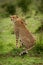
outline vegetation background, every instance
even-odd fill
[[[43,0],[0,0],[0,65],[43,65]],[[36,40],[36,44],[34,48],[31,49],[28,53],[28,54],[20,56],[19,57],[19,53],[23,51],[23,49],[22,48],[18,48],[17,50],[16,46],[15,35],[13,29],[13,24],[10,19],[10,15],[13,15],[16,14],[22,18],[24,18],[24,19],[27,24],[26,26],[28,30],[30,30],[33,35],[34,35]],[[19,42],[18,45],[19,46],[20,46]]]

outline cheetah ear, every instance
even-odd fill
[[[18,18],[18,15],[14,15],[12,16]]]
[[[17,16],[16,14],[17,18],[19,17]]]
[[[28,24],[24,21],[26,20],[22,18],[23,23],[26,25]]]

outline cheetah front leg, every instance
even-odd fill
[[[21,39],[20,40],[20,49],[23,45],[23,43]]]
[[[19,32],[17,30],[16,35],[16,46],[18,49],[18,44],[19,36]]]

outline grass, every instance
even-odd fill
[[[16,39],[15,39],[15,34],[12,34],[12,31],[13,31],[13,23],[11,21],[10,18],[2,18],[2,19],[0,19],[0,54],[6,54],[6,53],[9,53],[10,51],[12,51],[12,53],[17,53],[15,51],[17,50],[17,52],[22,51],[18,48],[18,50],[16,49],[16,41],[15,41]],[[40,57],[36,57],[36,56],[35,57],[32,51],[29,51],[29,54],[23,56],[17,56],[15,55],[15,57],[12,56],[4,56],[2,55],[2,56],[0,56],[0,65],[43,65],[43,57],[40,56]],[[33,34],[37,28],[40,26],[40,21],[39,21],[37,19],[35,20],[34,17],[33,18],[26,19],[27,26],[26,26]],[[36,38],[38,37],[38,34],[34,34]],[[15,48],[16,50],[12,51],[13,48]],[[29,54],[32,54],[29,56]],[[19,44],[18,45],[19,46]],[[33,55],[31,56],[31,55]],[[43,41],[42,42],[43,42]],[[34,57],[33,57],[34,56]]]
[[[41,58],[34,57],[30,57],[27,55],[23,57],[15,56],[17,57],[13,57],[9,56],[10,57],[4,57],[0,58],[0,65],[43,65],[43,58],[39,57]]]

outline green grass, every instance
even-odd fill
[[[12,52],[12,53],[16,53],[15,51],[17,50],[17,54],[19,51],[22,51],[18,48],[18,50],[16,49],[16,41],[15,41],[16,39],[15,39],[15,34],[11,34],[13,30],[13,22],[11,22],[10,18],[2,18],[0,19],[0,54],[6,54],[6,53]],[[40,57],[35,57],[32,51],[29,51],[29,54],[23,56],[21,56],[20,57],[15,55],[15,57],[12,56],[6,56],[4,57],[4,56],[0,56],[0,65],[43,65],[43,58],[40,56]],[[26,26],[28,28],[28,30],[30,30],[33,34],[40,25],[40,21],[37,20],[34,20],[34,17],[33,18],[26,19],[27,26]],[[38,34],[34,34],[36,38],[38,37]],[[12,49],[15,48],[14,51]],[[29,54],[31,54],[30,56]],[[18,45],[19,46],[19,44]],[[32,57],[31,56],[32,55]],[[43,42],[43,41],[42,41]],[[14,55],[14,54],[13,55]],[[33,56],[34,56],[34,57]]]
[[[0,28],[1,32],[1,33],[0,37],[1,35],[0,41],[1,39],[0,43],[4,45],[4,48],[5,52],[9,51],[12,47],[9,48],[8,44],[12,44],[11,45],[13,44],[14,48],[15,46],[14,42],[15,44],[15,35],[11,34],[13,30],[13,27],[11,23],[10,19],[6,18],[6,19],[1,20],[0,26],[1,30]]]
[[[0,65],[43,65],[43,58],[39,57],[41,58],[34,57],[30,57],[27,55],[23,57],[15,56],[17,57],[13,57],[9,56],[10,57],[4,57],[0,58]]]
[[[0,64],[5,65],[35,65],[36,63],[36,65],[40,64],[43,65],[43,58],[39,57],[40,58],[36,57],[30,57],[27,55],[23,57],[15,56],[17,57],[10,57],[12,56],[6,57],[4,57],[0,58]]]

